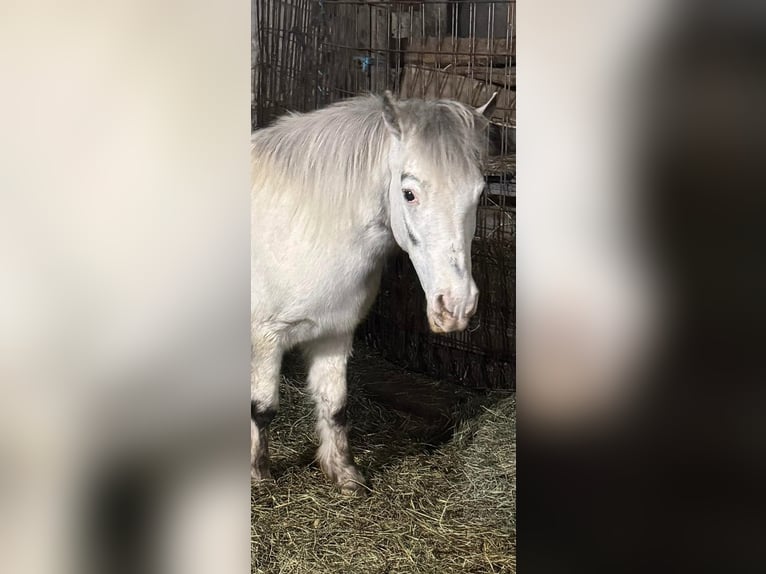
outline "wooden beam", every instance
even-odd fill
[[[429,99],[450,98],[474,106],[480,106],[488,101],[493,92],[498,92],[498,103],[491,119],[509,126],[515,126],[515,90],[505,89],[494,85],[461,75],[457,75],[450,70],[444,70],[413,66],[405,66],[401,80],[400,89],[400,94],[402,98],[411,97]]]
[[[410,39],[405,56],[405,63],[424,64],[443,66],[450,64],[457,66],[474,66],[492,64],[510,67],[512,63],[512,58],[515,54],[515,37],[508,39],[461,38],[447,37],[441,39],[433,37],[415,37]]]

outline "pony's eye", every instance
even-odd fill
[[[413,202],[415,199],[415,195],[412,190],[406,189],[403,190],[403,195],[406,201],[409,202]]]

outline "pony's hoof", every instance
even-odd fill
[[[366,496],[368,492],[365,479],[361,473],[354,467],[349,467],[341,476],[336,479],[336,482],[342,494],[346,495],[361,496]]]
[[[340,491],[342,495],[351,496],[361,497],[365,497],[368,495],[368,491],[364,481],[352,481],[350,480],[340,485]]]
[[[365,478],[356,467],[354,464],[345,461],[332,464],[325,463],[320,465],[326,477],[335,484],[342,494],[357,495],[362,495],[367,493]]]
[[[269,467],[259,466],[261,467],[251,467],[251,483],[256,484],[268,481],[273,481],[272,477]]]

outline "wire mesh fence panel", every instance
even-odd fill
[[[480,202],[472,253],[474,278],[480,292],[479,309],[467,331],[439,336],[428,332],[424,299],[415,271],[404,253],[387,264],[378,299],[358,335],[389,359],[411,369],[479,388],[514,388],[515,344],[515,114],[516,70],[515,1],[451,1],[434,2],[338,0],[255,0],[253,7],[253,128],[261,127],[288,111],[309,111],[355,95],[390,90],[402,98],[451,98],[478,107],[497,92],[497,105],[491,119],[488,141],[488,158],[483,168],[487,185]]]

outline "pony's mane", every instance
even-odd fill
[[[385,168],[389,144],[389,135],[382,119],[382,107],[379,99],[374,97],[362,97],[346,100],[306,114],[291,113],[282,117],[269,127],[254,132],[252,139],[254,169],[269,172],[269,177],[290,180],[300,188],[304,201],[313,193],[320,193],[322,202],[332,201],[354,193],[359,189],[368,189],[371,183],[380,186],[380,170]]]
[[[259,202],[278,200],[273,195],[279,190],[279,202],[289,201],[296,216],[304,215],[302,225],[339,224],[344,217],[352,217],[363,207],[385,209],[385,199],[390,177],[387,160],[391,136],[383,118],[383,100],[377,96],[362,96],[345,100],[306,114],[293,113],[282,117],[269,127],[255,131],[251,137],[253,192]],[[484,140],[480,137],[479,122],[484,119],[469,108],[455,101],[401,100],[398,105],[406,135],[420,153],[427,154],[438,165],[448,166],[449,170],[467,170],[480,158],[484,147]]]

